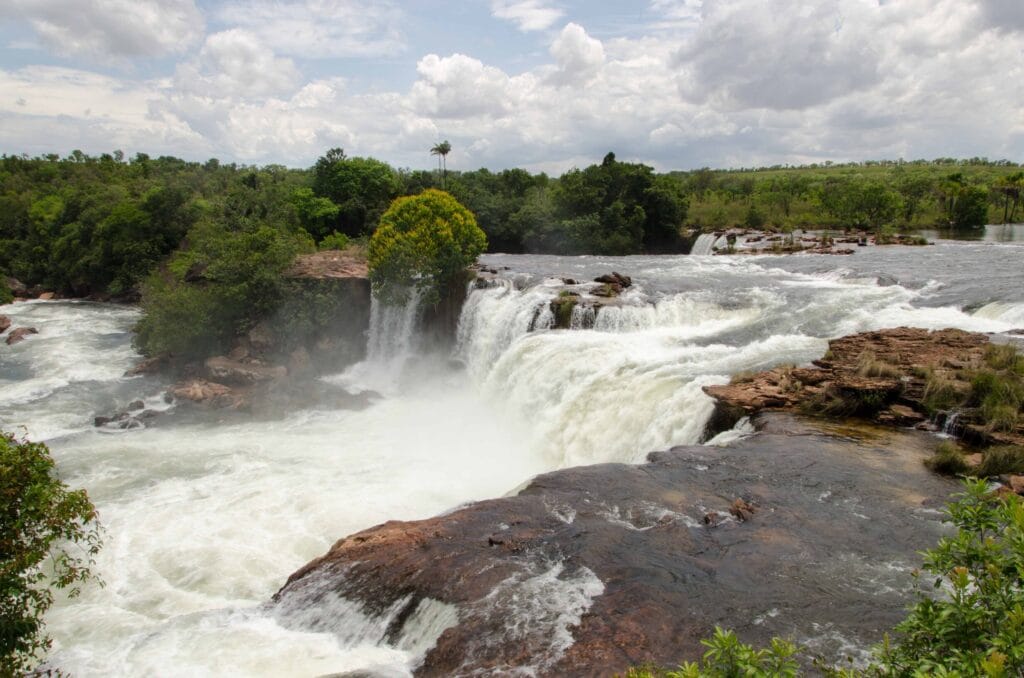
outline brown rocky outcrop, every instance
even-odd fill
[[[11,319],[5,315],[0,315],[0,334],[4,333],[8,329],[9,329],[12,323]]]
[[[220,382],[242,385],[281,379],[288,375],[288,370],[285,366],[273,365],[266,365],[254,362],[243,362],[223,356],[211,357],[205,361],[206,370],[212,378]]]
[[[10,331],[6,339],[6,345],[13,345],[22,341],[30,335],[38,334],[38,330],[33,327],[20,327]]]
[[[684,447],[652,454],[642,465],[608,464],[562,470],[537,477],[517,495],[476,503],[428,520],[386,523],[338,541],[327,554],[295,572],[274,598],[279,620],[290,627],[327,629],[352,622],[341,596],[380,624],[385,640],[400,643],[425,600],[440,601],[458,610],[416,671],[421,676],[493,675],[517,670],[541,676],[611,676],[644,661],[670,666],[702,654],[701,642],[718,624],[734,629],[748,642],[763,643],[776,634],[811,644],[829,659],[839,659],[852,644],[868,648],[903,615],[918,551],[933,544],[941,533],[937,510],[958,485],[928,473],[921,463],[933,445],[927,433],[875,429],[870,437],[858,439],[845,429],[839,436],[789,415],[769,414],[761,419],[762,433],[726,448]]]
[[[250,404],[246,392],[222,384],[201,379],[190,379],[174,385],[167,391],[174,397],[208,407],[217,408],[244,409]]]
[[[327,250],[309,254],[299,255],[293,264],[285,273],[286,277],[297,278],[323,279],[328,278],[368,278],[368,266],[365,254],[359,248],[350,248],[342,251],[336,250]]]

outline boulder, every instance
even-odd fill
[[[4,332],[11,326],[12,322],[8,316],[4,315],[0,315],[0,335]]]
[[[230,387],[222,384],[201,379],[191,379],[172,386],[169,392],[173,397],[209,407],[239,409],[248,403],[243,394],[237,392]]]
[[[272,366],[259,364],[252,362],[245,362],[237,361],[225,356],[218,356],[205,360],[205,367],[211,378],[229,383],[240,384],[250,384],[275,380],[286,377],[289,370],[283,366]]]
[[[631,277],[620,274],[616,272],[600,276],[594,279],[594,282],[619,285],[623,288],[629,288],[632,284]]]
[[[272,349],[275,343],[274,334],[269,324],[265,321],[258,324],[250,330],[247,336],[249,345],[257,352],[266,352]]]
[[[5,281],[8,287],[11,291],[14,297],[19,298],[25,298],[29,296],[29,292],[26,285],[15,278],[11,277],[7,277]]]
[[[143,359],[133,367],[126,371],[124,376],[128,377],[149,374],[154,374],[160,372],[168,363],[166,356],[156,356],[149,358]]]
[[[38,297],[39,300],[53,300],[56,298],[56,294],[50,291],[41,293]]]
[[[29,335],[38,334],[38,330],[33,327],[20,327],[11,331],[6,340],[6,345],[14,345],[24,340]]]

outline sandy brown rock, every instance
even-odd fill
[[[4,333],[11,326],[12,322],[8,316],[4,315],[0,315],[0,334]]]
[[[245,394],[226,385],[201,379],[191,379],[176,384],[169,389],[169,393],[176,398],[186,400],[206,407],[240,409],[248,405]]]
[[[327,250],[309,254],[300,255],[293,264],[284,274],[289,277],[302,278],[368,278],[368,266],[364,252],[360,248],[351,247],[343,251],[335,250]]]

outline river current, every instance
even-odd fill
[[[1005,333],[1024,327],[1024,247],[1014,243],[940,243],[923,248],[864,248],[849,256],[731,257],[698,256],[578,257],[487,255],[482,263],[500,272],[494,287],[472,291],[462,313],[455,355],[438,355],[418,345],[414,312],[375,308],[367,361],[327,380],[354,391],[371,389],[383,395],[362,411],[310,408],[267,422],[179,412],[161,397],[168,384],[157,377],[123,377],[138,358],[130,345],[134,308],[81,302],[28,302],[0,307],[18,326],[33,325],[40,333],[13,347],[0,346],[0,426],[50,444],[65,482],[87,489],[99,509],[106,539],[96,567],[105,585],[88,587],[76,601],[59,600],[46,621],[55,640],[52,664],[77,676],[314,676],[369,668],[385,675],[406,675],[458,611],[432,608],[399,641],[385,642],[382,623],[339,599],[329,610],[285,610],[266,603],[293,570],[325,552],[337,538],[390,519],[422,519],[470,501],[511,493],[536,473],[605,461],[639,462],[650,451],[699,441],[712,406],[701,385],[726,382],[732,373],[818,359],[832,336],[901,325]],[[592,329],[550,330],[548,304],[564,287],[562,277],[585,281],[612,270],[634,277],[620,307],[601,310]],[[602,584],[551,576],[520,592],[552,612],[542,616],[553,637],[564,637]],[[112,413],[137,398],[166,413],[148,428],[116,432],[92,427],[93,416]],[[303,614],[335,619],[329,628],[303,622]]]

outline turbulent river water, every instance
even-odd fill
[[[339,599],[334,609],[315,612],[338,620],[327,629],[301,623],[302,612],[265,604],[292,571],[323,552],[340,537],[389,519],[425,518],[472,500],[508,494],[538,472],[604,461],[640,462],[649,451],[699,440],[712,406],[700,386],[727,381],[731,373],[820,358],[830,337],[898,325],[1003,333],[1024,326],[1024,246],[1012,243],[940,243],[926,248],[862,248],[852,256],[730,257],[647,256],[619,258],[488,255],[483,263],[500,271],[496,287],[472,291],[462,313],[454,356],[438,355],[418,346],[414,313],[375,308],[368,361],[327,379],[350,390],[373,389],[383,395],[364,410],[308,409],[271,421],[244,421],[173,411],[148,428],[114,433],[92,427],[92,419],[141,398],[152,408],[177,410],[161,399],[167,384],[156,377],[123,377],[137,357],[131,346],[132,308],[79,302],[29,302],[0,307],[18,326],[33,325],[40,333],[13,347],[0,346],[0,426],[49,443],[68,484],[87,488],[99,509],[106,537],[97,567],[105,586],[89,588],[75,601],[59,601],[47,619],[55,644],[52,663],[78,676],[318,675],[367,668],[404,676],[457,612],[435,609],[396,642],[384,642],[384,630]],[[585,280],[613,270],[634,277],[621,307],[602,310],[593,329],[549,330],[547,305],[563,287],[557,276]],[[602,585],[551,576],[520,591],[545,609],[552,636],[563,637]]]

